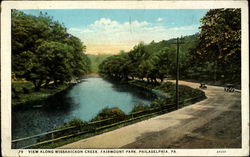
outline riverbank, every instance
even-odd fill
[[[79,125],[85,123],[82,127],[86,127],[87,130],[91,128],[93,130],[88,131],[81,129],[77,132],[88,132],[80,136],[81,137],[67,138],[73,136],[73,134],[67,135],[69,134],[64,133],[67,140],[60,141],[56,143],[49,145],[42,146],[42,148],[52,148],[57,147],[64,144],[71,143],[75,141],[102,133],[111,131],[112,130],[147,119],[169,112],[176,110],[175,99],[174,94],[175,96],[175,84],[170,82],[164,82],[160,84],[149,83],[144,81],[134,80],[127,81],[123,80],[121,84],[128,84],[133,87],[138,87],[145,91],[145,90],[149,91],[153,91],[158,93],[158,98],[153,101],[150,105],[144,105],[142,104],[134,106],[133,110],[129,114],[125,114],[117,108],[108,108],[103,110],[112,111],[118,111],[116,112],[108,113],[106,117],[104,112],[100,112],[92,122],[88,123],[77,120],[79,122]],[[206,98],[204,92],[200,91],[201,90],[191,88],[186,86],[180,86],[180,91],[181,95],[178,109],[188,105],[202,100]],[[97,123],[101,126],[92,126],[92,123]],[[71,122],[64,127],[72,127]],[[186,101],[187,97],[190,100]],[[105,118],[100,118],[101,115]],[[121,112],[123,114],[117,114]],[[99,128],[105,128],[104,130]],[[167,94],[163,92],[168,92]],[[64,128],[63,126],[59,128]],[[115,81],[111,79],[111,81]]]
[[[62,84],[57,86],[41,87],[42,88],[38,91],[34,91],[34,88],[32,83],[28,81],[13,81],[12,84],[12,107],[18,107],[27,108],[36,107],[40,107],[45,104],[39,104],[36,102],[41,102],[54,95],[65,90],[71,86],[64,84]]]
[[[85,82],[89,82],[78,86],[74,86],[74,91],[71,91],[71,96],[80,96],[78,92],[86,94],[81,95],[81,98],[77,98],[79,103],[81,99],[87,102],[82,104],[78,106],[83,108],[78,108],[74,115],[79,114],[78,118],[80,123],[77,123],[77,126],[84,124],[83,128],[81,127],[78,129],[68,130],[59,134],[55,135],[55,139],[50,139],[51,136],[48,136],[48,139],[40,139],[46,142],[48,140],[56,140],[63,135],[68,140],[59,141],[59,143],[55,142],[51,145],[43,146],[46,148],[53,148],[67,143],[74,142],[74,140],[79,140],[87,136],[91,136],[116,129],[120,127],[135,123],[136,122],[151,118],[155,116],[159,115],[176,110],[175,99],[174,95],[175,84],[170,82],[164,82],[161,84],[149,83],[144,81],[134,80],[120,82],[104,80],[100,78],[90,77],[90,81],[86,78]],[[190,87],[182,86],[184,87],[180,87],[180,91],[182,94],[180,101],[185,98],[189,98],[188,102],[187,100],[178,102],[180,104],[179,108],[180,108],[193,103],[202,100],[206,96],[198,94],[204,94],[204,92],[200,92],[200,90],[190,88]],[[137,98],[132,98],[133,102],[137,102],[131,106],[129,102],[124,101],[132,99],[126,94],[124,95],[124,92],[133,92],[129,94],[131,94],[142,98],[145,97],[150,98],[153,90],[152,101],[144,103]],[[87,115],[83,113],[85,112],[78,113],[79,110],[85,111],[84,108],[88,108],[89,108],[88,112],[97,113],[97,115],[91,115],[97,117],[88,122],[84,122],[80,121],[83,115]],[[103,104],[109,104],[109,107],[101,111],[90,111],[90,107],[100,103]],[[69,128],[74,127],[75,123],[71,123],[71,120],[69,124],[65,123],[64,127],[59,127],[63,124],[57,125],[57,129],[65,129]],[[90,132],[85,135],[71,139],[75,132],[85,132],[90,128]],[[103,93],[109,93],[102,98],[100,97],[98,98],[102,101],[92,103],[94,97],[99,95],[103,95]],[[114,96],[110,96],[112,102],[104,100],[109,100],[108,95],[114,95],[119,98],[119,101],[115,102],[114,106],[110,105],[114,100]],[[160,97],[156,97],[156,91],[161,94],[167,92],[170,97]],[[115,93],[111,94],[111,89],[125,96],[123,101],[121,95]],[[86,93],[80,90],[80,88],[87,89],[92,89]],[[56,101],[58,101],[64,96],[60,96]],[[106,106],[101,104],[100,109]],[[105,110],[110,111],[111,112],[103,112]],[[199,95],[190,95],[194,93]],[[104,90],[107,86],[108,90]],[[127,109],[130,110],[124,113]],[[113,82],[112,85],[109,83]],[[85,105],[90,105],[89,107]],[[63,110],[66,112],[68,110]],[[54,100],[53,103],[56,103]],[[96,88],[96,90],[92,90]],[[85,95],[88,93],[89,95]],[[197,96],[199,96],[197,100]],[[133,108],[128,107],[130,106]]]
[[[176,87],[175,82],[171,81],[172,82],[168,81],[154,83],[152,82],[148,82],[144,80],[132,79],[125,80],[121,80],[118,78],[110,77],[105,75],[101,75],[103,78],[108,80],[115,81],[126,84],[130,84],[128,85],[133,86],[140,88],[144,90],[147,90],[153,93],[159,98],[156,99],[164,100],[166,100],[161,102],[163,103],[158,105],[174,104],[175,103],[176,91]],[[202,99],[198,99],[192,102],[193,103],[200,101],[206,98],[205,92],[198,88],[199,86],[195,87],[197,88],[192,88],[188,86],[183,85],[179,85],[179,101],[184,101],[188,99],[191,99],[196,97],[200,97]],[[184,106],[185,106],[185,104],[181,104]]]
[[[59,147],[59,148],[64,149],[103,148],[127,148],[131,149],[154,148],[240,148],[241,146],[241,101],[241,95],[238,93],[232,93],[224,92],[223,87],[209,86],[204,92],[208,98],[204,100],[184,108],[143,121],[96,136],[85,139]],[[189,86],[196,89],[200,84],[190,82],[180,81],[180,84]]]

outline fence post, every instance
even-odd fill
[[[51,137],[52,141],[54,138],[54,132],[52,132]],[[52,143],[54,143],[53,141]]]

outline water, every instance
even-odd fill
[[[49,107],[44,108],[30,109],[14,109],[12,112],[12,135],[13,139],[34,135],[51,130],[55,127],[62,125],[67,122],[75,118],[80,119],[84,121],[89,121],[93,118],[104,108],[108,107],[110,108],[115,107],[119,108],[127,114],[132,110],[135,105],[141,104],[148,105],[157,97],[149,91],[144,90],[124,84],[119,84],[112,82],[107,81],[99,77],[86,77],[84,81],[74,86],[70,89],[66,91],[47,100],[46,103]]]

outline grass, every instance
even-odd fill
[[[26,104],[32,106],[32,102],[36,101],[40,101],[45,99],[61,91],[62,91],[69,87],[66,85],[61,85],[57,87],[49,88],[41,88],[40,91],[34,91],[34,87],[32,83],[28,81],[13,81],[12,84],[12,90],[13,88],[17,92],[13,92],[13,90],[12,91],[12,105],[13,107],[22,105]]]
[[[168,95],[168,99],[174,99],[176,92],[176,87],[175,83],[169,82],[158,83],[156,84],[152,83],[148,83],[144,81],[134,80],[128,82],[129,84],[143,88],[152,89],[154,89],[158,91],[164,95]],[[194,89],[190,87],[182,85],[179,85],[179,100],[181,101],[189,98],[196,97],[201,95],[205,95],[206,94],[202,91],[198,89]]]

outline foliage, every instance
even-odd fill
[[[118,120],[124,119],[126,115],[125,114],[123,111],[118,108],[114,107],[116,108],[106,108],[102,109],[92,121],[97,121],[110,118],[114,118]]]
[[[219,81],[222,83],[230,82],[239,84],[241,79],[240,73],[241,71],[241,24],[240,9],[210,9],[207,13],[201,20],[201,32],[193,35],[181,38],[182,45],[180,46],[179,63],[180,79],[194,79],[197,81],[215,81],[213,82]],[[120,54],[109,57],[102,62],[99,66],[99,73],[121,79],[146,79],[148,82],[155,83],[162,81],[167,78],[176,78],[176,47],[174,38],[169,40],[157,42],[152,42],[148,44],[140,43],[127,53],[124,52]]]
[[[74,126],[78,129],[85,127],[88,125],[87,122],[83,121],[79,119],[74,119],[66,123],[62,126],[56,128],[56,129],[60,129],[67,128],[73,126]]]
[[[91,72],[94,73],[98,73],[98,66],[108,57],[112,55],[107,54],[103,54],[93,55],[89,54],[87,55],[91,62]]]
[[[159,99],[154,100],[150,106],[151,107],[158,107],[162,106],[171,105],[175,104],[176,88],[176,87],[175,83],[169,82],[163,82],[159,84],[149,84],[146,82],[145,81],[133,80],[134,81],[130,81],[133,85],[141,87],[155,89],[167,94],[167,97],[163,99]],[[179,85],[179,100],[181,101],[187,99],[198,97],[205,97],[205,93],[202,91],[198,89],[194,89],[190,87],[182,85]]]
[[[160,90],[161,90],[166,93],[175,93],[176,88],[174,83],[170,82],[166,82],[162,83],[159,87],[156,88]]]
[[[240,82],[241,78],[241,13],[240,9],[210,9],[207,13],[201,20],[202,24],[200,28],[201,30],[199,37],[199,41],[196,48],[189,53],[193,56],[193,63],[197,64],[197,60],[202,61],[204,65],[197,66],[200,67],[205,68],[205,73],[213,74],[215,81],[219,79],[232,82]]]
[[[83,53],[85,49],[80,40],[70,34],[68,34],[66,28],[61,24],[45,14],[41,13],[38,17],[30,15],[27,15],[20,11],[16,10],[12,10],[12,23],[11,27],[12,31],[12,70],[15,76],[19,78],[24,78],[34,84],[36,90],[39,90],[43,83],[48,83],[53,80],[55,84],[70,80],[75,77],[79,77],[80,75],[85,74],[89,71],[89,66],[90,62],[86,55]]]
[[[57,88],[50,88],[52,89],[46,88],[42,88],[38,91],[34,92],[30,92],[34,89],[33,84],[29,81],[16,81],[12,82],[12,104],[14,107],[17,106],[27,107],[28,108],[33,106],[36,105],[36,102],[42,103],[40,101],[44,100],[53,95],[66,89],[69,86],[63,85],[57,86]],[[28,90],[29,92],[30,93],[25,93],[24,89]]]
[[[179,100],[181,101],[187,99],[196,97],[205,95],[204,92],[198,89],[194,89],[190,87],[183,85],[179,85]],[[176,85],[174,83],[170,82],[166,82],[162,83],[159,87],[156,88],[164,92],[169,94],[171,98],[172,97],[175,97],[176,93]]]
[[[175,70],[176,64],[176,49],[172,42],[174,42],[172,39],[167,41],[162,41],[158,43],[152,42],[149,44],[140,43],[133,48],[132,50],[127,53],[123,53],[109,57],[100,64],[99,69],[99,73],[122,79],[128,79],[129,77],[133,79],[136,78],[142,79],[146,78],[148,83],[157,83],[159,79],[161,82],[166,78],[175,78],[176,68]],[[186,61],[188,57],[188,52],[189,48],[194,46],[196,41],[197,35],[189,36],[183,38],[185,45],[181,50],[180,59],[183,62],[179,65],[183,75],[186,73],[188,66]]]
[[[144,111],[148,110],[149,108],[150,107],[142,104],[137,104],[139,105],[135,105],[132,110],[131,113],[135,112]]]
[[[162,99],[155,99],[150,105],[150,107],[154,108],[164,106],[165,105],[165,101]]]

